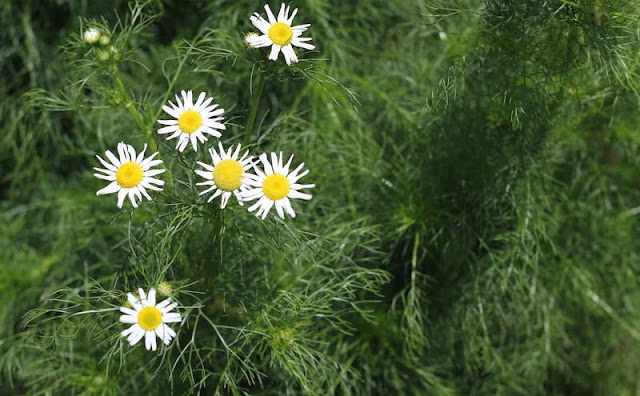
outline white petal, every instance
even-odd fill
[[[263,17],[256,13],[254,13],[254,15],[250,17],[250,20],[254,26],[260,30],[264,35],[268,34],[268,31],[270,27],[270,25]]]
[[[119,152],[119,159],[121,163],[129,162],[129,160],[127,152],[127,145],[122,142],[117,144],[117,148],[118,154]]]
[[[156,308],[160,310],[161,310],[170,304],[172,300],[169,298],[166,299],[156,305]]]
[[[167,313],[163,315],[163,323],[176,323],[181,322],[182,319],[179,313]]]
[[[266,34],[265,35],[255,36],[250,36],[246,38],[246,41],[251,47],[256,48],[260,48],[269,46],[273,45],[273,43],[271,39],[270,40]],[[267,28],[268,30],[268,26],[267,24]]]
[[[174,302],[162,308],[158,308],[163,314],[167,314],[168,313],[176,307],[177,307],[178,304]]]
[[[207,171],[195,170],[195,173],[204,178],[210,180],[213,178],[212,171]]]
[[[127,145],[127,147],[129,155],[129,160],[131,161],[135,161],[136,157],[136,153],[134,148],[130,145]]]
[[[288,196],[289,198],[306,200],[310,200],[312,197],[312,195],[293,190],[290,190],[288,194]]]
[[[128,333],[123,332],[122,335],[125,336],[128,334],[128,338],[127,340],[132,346],[134,345],[141,340],[145,333],[145,331],[137,324],[135,324],[128,329]]]
[[[122,164],[121,163],[117,158],[111,151],[107,150],[105,153],[105,154],[110,161],[111,161],[114,166],[118,167]]]
[[[298,11],[297,7],[296,9],[294,9],[292,13],[288,19],[287,22],[287,24],[291,26],[294,18],[296,15]]]
[[[279,52],[280,52],[281,48],[281,46],[277,44],[274,43],[272,46],[270,54],[268,57],[269,60],[273,60],[273,61],[277,60]]]
[[[221,203],[221,209],[223,209],[225,208],[230,197],[232,195],[231,192],[224,192],[226,193],[222,194]]]
[[[292,207],[290,202],[288,198],[286,196],[285,198],[281,200],[284,208],[287,213],[293,218],[297,217],[296,216],[296,214]]]
[[[124,201],[127,195],[128,191],[127,189],[121,189],[118,192],[117,208],[122,208]]]
[[[285,4],[283,3],[282,2],[281,7],[278,13],[277,20],[278,22],[282,22],[286,21],[285,10]]]
[[[96,192],[96,195],[102,195],[114,193],[120,190],[120,188],[119,184],[115,181],[114,181],[104,188]]]
[[[126,307],[120,307],[119,310],[123,313],[128,314],[126,315],[131,315],[136,316],[138,312],[130,308]]]
[[[152,287],[149,291],[147,299],[149,304],[150,305],[155,306],[156,304],[156,290],[153,288]]]
[[[166,330],[169,327],[163,324],[162,324],[155,329],[155,333],[157,337],[161,339],[165,344],[165,345],[169,345],[172,337],[171,336]]]
[[[96,155],[97,158],[105,168],[109,170],[114,172],[117,171],[117,166],[114,165],[106,161],[102,158],[100,156]]]
[[[154,170],[150,170],[144,171],[144,177],[152,177],[163,173],[167,170],[165,169],[152,169]]]
[[[157,133],[160,134],[167,134],[172,133],[181,129],[176,125],[171,125],[169,126],[163,127],[158,130]]]
[[[282,205],[281,200],[279,200],[275,202],[275,208],[277,213],[280,218],[284,219],[284,213]]]
[[[157,122],[163,125],[178,125],[178,121],[176,120],[158,120]]]
[[[128,301],[135,309],[139,309],[142,308],[142,304],[140,303],[139,299],[135,297],[132,293],[128,293],[127,296]]]
[[[152,343],[155,339],[155,333],[152,331],[146,331],[145,334],[145,347],[148,351],[149,350],[152,348]]]
[[[206,97],[206,93],[205,92],[201,92],[195,104],[194,103],[194,108],[199,109],[202,104],[202,103]]]
[[[131,203],[134,208],[137,208],[138,206],[135,198],[137,192],[139,195],[139,193],[136,188],[132,188],[128,190],[128,196]]]
[[[315,48],[315,46],[304,42],[305,41],[311,40],[309,37],[308,39],[303,41],[303,39],[301,38],[294,38],[291,43],[294,46],[302,48],[309,50],[314,50]]]
[[[298,61],[297,55],[295,53],[292,46],[291,45],[287,45],[283,47],[282,48],[282,52],[284,57],[287,64],[287,65],[291,65],[293,63],[297,63]]]
[[[212,202],[215,198],[221,195],[222,195],[223,191],[218,189],[207,201],[208,203]]]
[[[116,179],[115,175],[105,175],[96,173],[94,174],[93,174],[96,178],[109,181],[115,181]]]
[[[277,21],[274,16],[268,4],[264,4],[266,5],[264,7],[267,14],[268,19],[270,24],[275,24]]]
[[[180,115],[178,111],[175,109],[165,105],[166,106],[162,106],[162,108],[166,113],[175,118],[179,118]]]
[[[304,25],[299,25],[293,26],[291,27],[294,32],[294,34],[300,34],[306,31],[311,25],[309,24],[302,24]]]
[[[137,323],[137,316],[129,315],[121,315],[119,319],[121,323],[127,323],[132,324]]]

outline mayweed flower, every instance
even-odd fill
[[[259,200],[253,205],[247,209],[252,212],[257,209],[256,216],[262,216],[262,220],[266,217],[272,206],[275,206],[277,214],[284,219],[284,212],[288,213],[294,219],[296,215],[291,205],[290,199],[297,199],[310,200],[313,196],[298,190],[315,187],[315,184],[297,184],[298,180],[309,173],[308,169],[301,172],[305,163],[301,163],[294,171],[288,172],[293,158],[292,154],[287,163],[283,165],[283,157],[281,152],[279,158],[276,153],[271,153],[271,162],[268,161],[266,154],[261,154],[260,159],[264,167],[264,171],[259,169],[254,165],[254,169],[257,175],[247,174],[247,182],[252,188],[241,194],[242,199],[246,201],[257,199]]]
[[[84,32],[83,37],[84,41],[89,44],[93,44],[97,42],[100,38],[100,33],[98,29],[94,28],[89,28]]]
[[[139,298],[134,297],[132,293],[128,293],[128,301],[134,309],[126,307],[120,307],[120,311],[126,315],[120,315],[120,322],[133,325],[120,334],[127,337],[127,341],[133,346],[144,337],[146,350],[157,350],[156,337],[160,338],[167,346],[176,335],[175,331],[165,324],[168,323],[180,323],[182,319],[179,313],[169,312],[177,307],[177,303],[172,303],[170,297],[156,305],[156,293],[155,289],[151,288],[147,296],[142,288],[138,289]]]
[[[175,120],[158,120],[159,124],[168,125],[157,130],[159,134],[171,134],[167,139],[179,138],[176,147],[181,153],[190,141],[194,150],[197,151],[197,143],[198,139],[202,143],[206,142],[208,139],[205,133],[216,137],[222,136],[219,130],[225,130],[226,126],[220,122],[223,120],[224,109],[216,109],[219,105],[215,104],[209,106],[213,99],[212,97],[206,98],[206,94],[202,91],[194,105],[192,91],[186,91],[181,91],[183,101],[176,95],[177,106],[169,101],[170,106],[163,106],[163,109],[166,113],[175,118]]]
[[[247,36],[245,39],[247,43],[256,48],[271,46],[271,51],[268,59],[276,61],[281,50],[287,64],[298,62],[297,56],[292,46],[313,50],[315,46],[306,42],[311,41],[311,38],[301,37],[302,33],[306,31],[310,24],[292,26],[293,19],[297,13],[298,9],[294,9],[289,17],[289,7],[282,3],[277,19],[274,16],[268,5],[264,6],[268,18],[268,22],[260,14],[255,13],[249,18],[254,26],[260,30],[263,34],[259,36]]]
[[[243,203],[240,194],[248,189],[246,171],[250,169],[253,157],[248,157],[248,152],[245,152],[239,159],[239,154],[242,146],[238,144],[235,152],[231,146],[226,153],[221,143],[219,143],[219,153],[212,149],[208,149],[214,165],[211,165],[198,161],[198,164],[202,166],[205,170],[196,170],[196,173],[208,180],[196,184],[201,185],[211,186],[199,194],[202,195],[214,191],[213,195],[206,202],[210,202],[217,197],[221,195],[221,208],[224,209],[231,195],[235,195],[237,200],[240,205]]]
[[[120,142],[117,147],[119,158],[114,155],[109,149],[104,153],[111,163],[96,155],[98,159],[106,169],[94,167],[93,169],[101,173],[95,173],[94,176],[100,179],[111,181],[110,185],[96,192],[96,196],[118,192],[118,197],[117,206],[121,209],[125,198],[127,194],[134,208],[138,207],[136,200],[142,201],[142,194],[149,200],[151,199],[146,190],[163,191],[160,186],[164,185],[164,181],[152,177],[165,172],[165,169],[150,169],[153,167],[162,163],[162,161],[152,159],[158,154],[157,152],[146,158],[143,157],[147,147],[146,143],[141,153],[136,156],[135,149],[130,145]]]

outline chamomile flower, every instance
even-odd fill
[[[167,346],[176,335],[175,331],[168,326],[167,323],[180,323],[182,319],[179,313],[171,312],[177,305],[177,303],[172,303],[169,297],[156,305],[156,289],[150,288],[148,297],[143,289],[139,287],[138,292],[139,297],[135,297],[132,293],[128,293],[128,301],[132,308],[124,307],[120,307],[120,311],[125,314],[120,316],[120,322],[133,325],[120,334],[127,337],[127,341],[133,346],[137,343],[144,337],[146,350],[157,350],[156,336],[162,340]]]
[[[249,18],[254,26],[262,32],[262,35],[256,36],[246,36],[245,40],[250,45],[256,48],[271,46],[271,51],[268,59],[276,61],[281,50],[288,66],[299,61],[293,47],[294,46],[311,50],[315,49],[315,46],[307,43],[311,38],[301,36],[308,28],[311,24],[292,26],[293,20],[298,11],[297,7],[289,16],[289,7],[282,3],[277,20],[268,5],[264,6],[267,15],[268,21],[263,18],[260,14],[256,13]]]
[[[96,156],[101,163],[106,169],[94,167],[93,169],[102,173],[95,173],[94,177],[112,182],[108,186],[98,191],[95,195],[102,195],[114,193],[118,192],[118,197],[117,204],[118,208],[122,208],[125,198],[128,196],[134,208],[138,207],[136,200],[141,201],[143,194],[148,200],[152,200],[146,190],[162,191],[161,186],[165,185],[163,181],[153,177],[166,171],[163,169],[150,169],[153,167],[162,163],[162,160],[153,160],[157,152],[146,158],[144,156],[147,147],[146,143],[141,153],[137,155],[134,148],[130,145],[120,142],[117,147],[118,158],[111,151],[107,150],[105,154],[110,163],[99,156]]]
[[[292,154],[287,163],[283,165],[283,157],[281,151],[279,156],[275,153],[271,153],[271,162],[269,162],[266,154],[262,154],[260,157],[264,170],[260,170],[256,165],[254,168],[256,175],[249,174],[247,178],[247,182],[252,188],[240,194],[243,200],[248,201],[259,199],[254,205],[247,209],[252,212],[257,209],[256,216],[261,216],[263,220],[274,205],[278,216],[284,219],[285,212],[295,219],[296,214],[291,205],[290,199],[297,199],[310,200],[312,196],[306,193],[300,192],[301,189],[314,188],[315,184],[297,184],[298,180],[309,173],[308,169],[303,171],[304,163],[301,163],[294,171],[288,172],[293,158]]]
[[[211,186],[199,194],[202,195],[215,191],[207,201],[210,202],[217,197],[221,195],[221,208],[225,208],[230,197],[234,195],[241,206],[243,202],[240,194],[247,190],[247,172],[251,167],[253,157],[249,157],[246,151],[239,159],[239,154],[242,146],[238,144],[234,152],[233,147],[229,147],[228,151],[225,151],[221,143],[219,143],[219,153],[213,149],[209,149],[213,164],[211,165],[197,161],[206,170],[196,170],[196,173],[207,180],[196,185]]]
[[[184,150],[190,141],[194,150],[197,151],[197,142],[205,143],[208,139],[205,133],[219,138],[221,134],[219,130],[224,130],[227,128],[222,124],[224,109],[217,109],[218,104],[211,104],[214,98],[210,97],[208,99],[206,93],[202,92],[194,104],[192,91],[181,91],[182,100],[176,95],[176,101],[177,105],[169,101],[170,106],[163,106],[163,110],[168,114],[176,119],[170,120],[158,120],[159,124],[167,125],[158,130],[158,134],[171,134],[167,138],[167,140],[178,138],[176,148],[181,152]]]

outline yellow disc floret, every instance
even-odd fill
[[[262,189],[265,196],[271,200],[276,201],[286,197],[290,189],[290,184],[287,178],[280,174],[274,174],[267,176],[263,182]]]
[[[290,44],[293,38],[293,32],[290,26],[286,24],[281,22],[277,22],[270,27],[268,32],[268,36],[274,43],[278,45],[283,46]]]
[[[230,192],[235,190],[242,185],[242,178],[244,174],[244,168],[238,161],[231,159],[224,159],[215,166],[213,172],[213,179],[217,187],[222,190]]]
[[[185,133],[189,134],[193,133],[200,128],[203,124],[203,119],[201,115],[197,111],[193,110],[186,110],[179,116],[178,120],[178,124],[181,130]]]
[[[156,329],[162,322],[162,312],[153,306],[148,306],[141,309],[138,313],[138,323],[142,329],[148,331],[152,331]]]
[[[119,185],[123,188],[132,188],[138,185],[142,181],[143,177],[143,169],[138,163],[134,162],[126,162],[119,167],[116,172],[116,180]]]

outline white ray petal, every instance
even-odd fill
[[[283,47],[282,48],[282,52],[284,57],[287,64],[287,65],[291,65],[293,63],[297,63],[298,61],[297,54],[296,56],[295,52],[290,44]]]
[[[96,192],[96,195],[104,195],[114,193],[120,190],[120,188],[119,184],[115,181],[111,183],[106,187]]]
[[[128,315],[121,315],[119,319],[119,321],[123,323],[132,324],[137,323],[137,318],[136,316]]]
[[[271,51],[268,57],[269,60],[273,60],[273,61],[277,60],[279,54],[282,47],[279,45],[274,43],[272,46]]]
[[[268,19],[270,24],[275,24],[277,21],[268,4],[265,4],[264,8],[267,14]]]
[[[118,208],[122,208],[123,204],[128,192],[127,189],[121,188],[118,192],[117,206]]]

